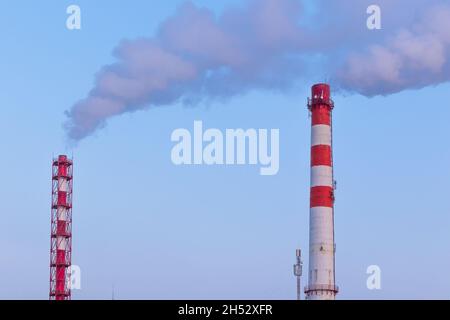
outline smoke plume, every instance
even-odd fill
[[[245,93],[253,89],[282,90],[311,77],[331,78],[333,85],[343,90],[369,96],[390,94],[409,88],[418,88],[450,81],[450,5],[443,0],[378,0],[382,15],[382,30],[368,30],[366,26],[366,9],[372,2],[363,0],[331,1],[271,0],[249,0],[244,8],[229,8],[219,16],[204,8],[200,8],[189,2],[181,6],[174,15],[161,24],[154,37],[122,41],[113,52],[116,62],[101,69],[96,76],[94,87],[84,99],[77,102],[67,112],[67,120],[64,126],[70,139],[76,141],[83,139],[105,125],[108,118],[128,112],[176,103],[195,104],[206,99],[222,99]]]

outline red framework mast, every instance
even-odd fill
[[[51,237],[50,260],[50,289],[49,296],[50,300],[71,300],[70,279],[71,256],[72,250],[71,246],[72,240],[72,192],[73,170],[73,162],[65,155],[61,155],[52,161],[52,194],[51,217]]]

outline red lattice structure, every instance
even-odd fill
[[[50,300],[71,300],[70,277],[71,258],[72,248],[72,192],[73,170],[73,162],[66,155],[61,155],[52,161],[52,193],[51,216],[51,237],[50,260],[50,289],[49,296]]]

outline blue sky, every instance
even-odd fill
[[[0,13],[1,46],[0,75],[0,139],[2,150],[0,161],[0,298],[48,299],[51,166],[52,155],[67,153],[74,156],[73,263],[82,267],[82,289],[73,291],[73,299],[110,299],[113,284],[116,297],[122,299],[294,299],[296,291],[292,268],[297,246],[307,253],[309,202],[309,139],[310,122],[305,104],[310,85],[322,78],[311,79],[286,92],[254,90],[223,101],[211,101],[192,108],[176,104],[128,114],[108,120],[107,127],[86,138],[75,148],[67,147],[62,126],[65,112],[92,88],[95,73],[104,65],[113,62],[112,50],[122,39],[152,36],[160,22],[171,16],[182,1],[132,1],[126,6],[120,1],[76,1],[82,11],[82,31],[69,31],[65,27],[67,1],[51,2],[10,1]],[[334,152],[335,174],[338,185],[335,210],[336,256],[336,284],[341,287],[340,299],[450,298],[450,259],[448,251],[450,221],[448,195],[450,176],[449,120],[450,83],[406,91],[387,96],[365,97],[360,95],[334,94]],[[261,176],[255,166],[173,166],[170,157],[172,131],[177,128],[192,128],[194,120],[202,120],[206,128],[280,128],[280,172],[274,176]],[[382,290],[366,289],[366,267],[379,264],[382,272]],[[192,1],[218,13],[232,1]],[[304,271],[308,261],[305,253]]]

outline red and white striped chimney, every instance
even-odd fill
[[[66,155],[60,155],[58,158],[53,160],[52,167],[52,195],[51,218],[51,237],[50,260],[50,291],[49,296],[50,300],[71,300],[70,279],[71,255],[72,251],[71,245],[72,243],[72,183],[73,175],[72,171],[73,163]]]
[[[326,84],[317,84],[312,87],[312,96],[308,101],[308,108],[312,115],[311,144],[311,168],[310,211],[309,264],[308,285],[305,289],[306,298],[310,300],[331,300],[335,298],[339,288],[335,285],[335,253],[334,230],[334,190],[332,144],[332,111],[334,104],[330,97],[330,87]]]

